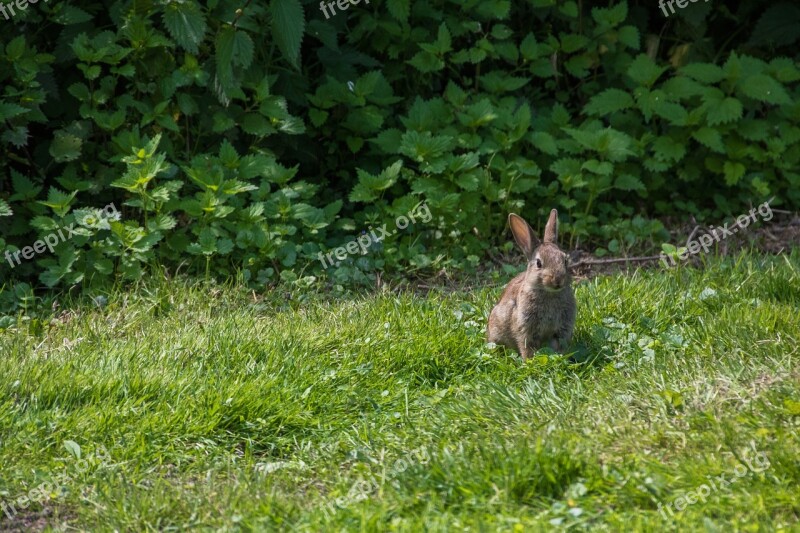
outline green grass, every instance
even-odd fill
[[[554,525],[581,530],[798,530],[800,526],[800,365],[800,253],[787,257],[744,256],[697,270],[646,271],[591,280],[576,287],[578,310],[574,359],[542,352],[524,364],[514,355],[484,345],[485,317],[502,288],[426,296],[385,294],[326,301],[311,293],[282,302],[283,292],[257,303],[246,290],[172,282],[109,295],[108,306],[79,305],[46,324],[24,319],[0,335],[0,502],[11,502],[44,481],[62,477],[47,499],[0,521],[0,528],[42,527],[132,531],[184,529],[350,531],[495,530],[518,531],[552,530]],[[671,516],[657,509],[722,475],[733,482]],[[759,452],[767,455],[769,466],[735,476]],[[80,444],[82,464],[67,451],[67,440]],[[108,457],[95,456],[105,445]]]

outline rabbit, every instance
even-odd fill
[[[540,243],[533,230],[524,219],[513,213],[509,215],[509,223],[515,240],[524,253],[528,262],[526,271],[516,276],[507,286],[489,316],[486,341],[506,346],[517,351],[525,361],[535,350],[547,345],[558,351],[565,350],[569,345],[573,332],[576,316],[576,303],[571,283],[571,277],[568,267],[568,256],[557,246],[558,222],[557,209],[552,209],[544,233],[544,240]]]

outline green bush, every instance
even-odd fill
[[[369,253],[324,272],[335,282],[359,281],[371,270],[478,265],[490,247],[504,242],[507,212],[518,211],[537,223],[552,206],[561,209],[567,244],[590,241],[613,250],[658,244],[667,237],[657,217],[724,216],[774,196],[773,205],[800,206],[800,71],[794,46],[800,38],[800,10],[790,3],[741,2],[735,10],[717,2],[692,4],[666,19],[656,5],[647,8],[622,1],[602,9],[571,1],[535,0],[513,4],[507,0],[361,2],[327,20],[314,1],[272,0],[267,6],[245,1],[96,2],[78,7],[56,0],[34,4],[3,23],[0,41],[0,143],[4,164],[0,174],[0,251],[17,251],[59,228],[75,224],[75,236],[13,268],[3,259],[0,276],[54,287],[137,279],[157,267],[219,277],[240,276],[253,285],[322,273],[317,258],[372,225],[381,225],[427,201],[433,220],[397,233]],[[114,202],[122,219],[96,223],[100,208]]]

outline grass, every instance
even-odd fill
[[[386,294],[327,301],[309,293],[290,301],[258,300],[242,289],[169,282],[109,295],[104,308],[83,303],[45,324],[23,318],[0,334],[0,499],[6,506],[47,480],[54,486],[26,507],[0,517],[0,529],[38,528],[136,531],[181,529],[348,531],[494,530],[535,531],[558,527],[582,530],[799,530],[800,420],[800,253],[787,256],[741,256],[696,270],[647,271],[594,279],[577,286],[578,312],[574,358],[542,352],[524,364],[514,355],[484,345],[485,318],[501,288],[425,296]],[[686,495],[703,498],[686,506]]]

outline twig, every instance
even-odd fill
[[[248,7],[252,1],[253,0],[247,0],[243,8],[237,9],[236,12],[236,16],[233,22],[232,23],[233,28],[236,29],[237,27],[238,22],[240,18]]]
[[[591,260],[583,260],[569,266],[574,267],[585,265],[594,265],[615,263],[637,261],[648,261],[661,259],[662,256],[659,255],[655,256],[645,256],[622,258],[599,259]]]

